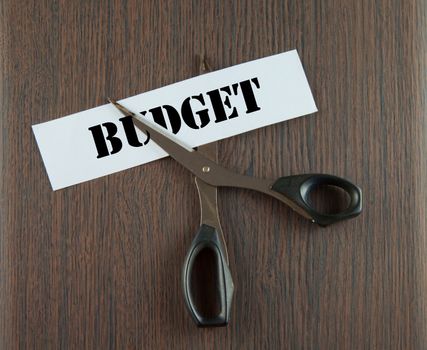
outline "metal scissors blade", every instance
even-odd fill
[[[152,140],[169,154],[173,158],[202,180],[214,186],[227,186],[242,187],[241,179],[245,178],[249,181],[254,178],[241,176],[222,167],[215,162],[189,147],[175,137],[167,134],[157,126],[149,122],[139,115],[131,111],[113,99],[108,98],[108,101],[114,105],[118,109],[126,116],[133,116],[135,125],[142,131],[149,133]]]
[[[144,133],[148,132],[152,140],[178,162],[203,181],[213,186],[217,186],[245,188],[251,189],[268,194],[280,200],[302,215],[310,219],[312,218],[291,200],[282,194],[270,189],[274,181],[255,178],[238,174],[220,166],[215,162],[196,151],[190,149],[181,143],[175,138],[172,140],[173,136],[167,135],[156,126],[147,121],[141,116],[131,111],[113,99],[109,98],[107,99],[111,103],[126,116],[132,116],[135,124]]]
[[[218,205],[218,192],[217,187],[209,184],[196,176],[195,177],[195,181],[198,192],[200,205],[200,220],[202,225],[206,224],[217,229],[223,247],[226,264],[228,264],[228,252],[219,216]],[[198,147],[197,152],[216,162],[218,160],[217,145],[216,143],[211,143]]]

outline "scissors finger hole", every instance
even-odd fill
[[[317,212],[321,214],[332,215],[337,214],[343,212],[348,209],[351,203],[351,198],[348,192],[344,189],[338,186],[333,185],[329,184],[313,184],[309,189],[305,195],[304,199],[309,206]]]
[[[191,293],[191,297],[199,315],[204,318],[212,318],[217,316],[221,311],[221,304],[220,293],[218,289],[219,280],[217,262],[218,257],[215,251],[209,247],[205,247],[198,252],[194,262],[190,277]]]

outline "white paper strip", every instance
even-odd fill
[[[295,50],[256,60],[206,74],[121,100],[126,107],[135,112],[142,112],[148,120],[164,126],[179,139],[193,147],[212,142],[245,132],[317,111],[312,95],[297,52]],[[126,118],[110,104],[101,106],[33,126],[34,133],[53,189],[56,190],[146,163],[168,155],[150,140],[146,145],[146,136],[134,127],[130,118]]]

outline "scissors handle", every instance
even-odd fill
[[[213,327],[226,326],[229,322],[232,298],[234,289],[234,286],[228,264],[225,251],[216,228],[205,224],[202,224],[197,234],[192,243],[185,260],[183,268],[182,283],[186,305],[195,323],[200,327]],[[196,264],[198,255],[205,249],[210,249],[213,254],[215,261],[216,277],[216,292],[219,297],[220,310],[218,314],[214,316],[206,316],[199,310],[194,300],[194,295],[192,285],[192,274]],[[215,276],[208,276],[214,278]]]
[[[325,174],[305,174],[282,177],[275,181],[270,190],[280,193],[292,201],[310,217],[315,222],[322,226],[326,226],[336,222],[354,217],[360,214],[362,209],[362,193],[360,188],[347,180],[336,176]],[[338,187],[347,193],[350,199],[348,207],[337,213],[329,214],[320,212],[310,205],[308,198],[311,192],[316,188],[322,185]]]

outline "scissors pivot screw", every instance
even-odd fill
[[[206,173],[210,172],[210,167],[208,166],[203,166],[202,169],[203,172]]]

